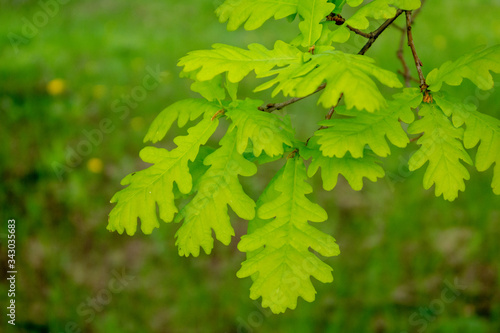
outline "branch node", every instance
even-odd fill
[[[336,25],[341,25],[345,23],[345,19],[339,14],[338,14],[331,12],[326,18],[327,21],[334,21]]]
[[[219,115],[223,115],[225,112],[225,110],[223,109],[218,110],[213,116],[212,115],[211,121],[214,121]]]
[[[428,86],[426,84],[425,86],[421,86],[421,92],[422,90],[424,94],[423,101],[424,103],[428,103],[429,104],[433,103],[433,99],[432,95],[428,89],[427,90]]]
[[[287,156],[287,160],[291,158],[294,158],[296,154],[299,150],[296,148]]]

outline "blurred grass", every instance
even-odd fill
[[[212,13],[220,1],[116,0],[69,2],[16,53],[6,37],[0,40],[0,156],[2,219],[17,218],[18,295],[17,332],[71,332],[71,321],[85,332],[418,332],[500,332],[499,275],[500,200],[490,192],[491,170],[480,174],[472,169],[466,192],[451,204],[422,189],[422,170],[410,174],[404,165],[416,146],[394,151],[385,164],[389,176],[375,184],[367,183],[361,192],[351,191],[343,180],[333,192],[316,191],[316,198],[329,212],[329,221],[320,227],[336,236],[342,252],[339,257],[325,260],[334,267],[334,284],[319,285],[315,303],[299,302],[297,310],[275,317],[248,298],[250,281],[237,279],[235,275],[244,256],[236,250],[236,238],[228,248],[217,243],[211,256],[180,258],[173,243],[177,225],[165,224],[148,237],[141,234],[129,237],[105,231],[110,198],[120,187],[120,179],[145,165],[137,158],[147,126],[163,108],[176,100],[195,95],[189,92],[189,81],[178,79],[177,59],[190,50],[206,48],[219,41],[240,46],[259,41],[270,48],[276,39],[290,40],[297,30],[285,22],[268,22],[262,30],[227,32]],[[447,60],[455,58],[481,44],[491,45],[500,43],[499,1],[437,1],[428,2],[414,25],[415,41],[426,72]],[[106,117],[115,128],[59,180],[53,169],[53,162],[64,163],[68,149],[74,149],[87,138],[82,132],[95,130]],[[22,30],[22,17],[32,18],[40,9],[37,1],[0,1],[0,31],[3,36]],[[122,113],[114,112],[113,103],[126,104],[122,98],[142,83],[148,66],[161,69],[164,81],[122,119]],[[288,109],[298,127],[298,137],[307,138],[325,113],[311,99],[294,105]],[[369,52],[385,69],[397,70],[400,66],[395,57],[400,31],[389,28]],[[481,111],[499,117],[500,94],[494,90],[484,93],[467,83],[460,87],[446,88],[466,98],[476,98]],[[85,304],[108,289],[114,273],[124,270],[135,278],[91,317]],[[446,282],[458,278],[467,288],[435,315],[418,312],[438,303]],[[254,179],[244,181],[254,199],[281,163],[277,162],[261,170]],[[237,237],[245,233],[246,222],[234,219]],[[253,78],[240,92],[240,96],[250,95]],[[356,38],[350,43],[356,51],[363,43]],[[313,178],[315,188],[321,189],[319,177]],[[256,97],[272,101],[264,92]],[[0,293],[5,296],[6,285],[2,283]]]

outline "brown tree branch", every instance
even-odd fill
[[[368,41],[364,46],[357,54],[364,55],[373,44],[383,31],[395,21],[403,12],[403,10],[399,9],[398,9],[395,16],[394,17],[387,20],[377,29],[369,34],[370,36],[369,40]]]
[[[397,57],[400,61],[403,67],[403,71],[398,70],[398,73],[402,75],[405,80],[406,87],[410,87],[410,82],[413,81],[421,84],[422,82],[412,76],[409,68],[404,57],[404,42],[405,38],[408,34],[407,28],[408,24],[403,28],[400,27],[394,24],[393,26],[398,28],[402,32],[399,44],[399,47],[397,51]],[[410,26],[414,22],[416,18],[420,13],[425,2],[425,0],[421,0],[421,6],[410,15]]]
[[[359,35],[369,39],[371,37],[369,33],[366,33],[349,25],[347,25],[347,28],[353,32]]]
[[[422,92],[426,91],[428,87],[426,83],[425,78],[423,74],[422,69],[423,64],[418,56],[414,43],[412,32],[412,28],[411,11],[406,11],[406,19],[407,29],[406,27],[407,34],[408,46],[410,47],[415,63],[419,78],[420,82],[420,88]]]
[[[405,80],[405,86],[410,88],[411,84],[411,80],[412,78],[410,70],[408,66],[404,57],[404,41],[407,34],[406,29],[402,29],[402,32],[399,44],[399,47],[397,51],[397,56],[401,63],[403,67],[403,71],[397,71],[402,74]]]
[[[429,87],[426,82],[423,74],[422,69],[423,64],[418,56],[415,46],[412,33],[412,28],[411,23],[412,25],[411,11],[406,11],[407,33],[408,45],[411,49],[417,70],[420,82],[420,91],[424,94],[423,98],[423,102],[428,103],[433,103],[433,98],[428,88]]]
[[[336,106],[337,107],[341,100],[343,96],[343,93],[342,93],[339,98],[336,104],[337,105],[332,106],[329,111],[325,116],[325,120],[330,120],[332,117],[335,111]],[[320,130],[328,128],[327,126],[321,126],[317,129]],[[306,141],[306,146],[310,140],[314,135],[314,132],[313,135],[309,137]]]
[[[335,113],[335,107],[337,106],[332,106],[327,115],[325,116],[325,120],[330,120],[333,115],[334,111]],[[339,98],[339,103],[342,96],[342,94]],[[337,104],[338,106],[338,103]]]

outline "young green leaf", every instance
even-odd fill
[[[180,193],[178,186],[174,183],[173,191],[175,199],[183,198],[187,198],[198,190],[198,186],[200,182],[201,177],[205,174],[209,167],[203,164],[206,157],[215,151],[215,149],[211,147],[204,145],[206,146],[200,146],[199,152],[196,158],[193,162],[188,162],[189,170],[190,175],[191,173],[192,179],[192,183],[193,185],[191,191],[188,193]]]
[[[348,41],[351,35],[351,31],[347,27],[346,25],[338,26],[333,22],[324,22],[324,25],[323,31],[321,36],[317,43],[319,45],[330,45],[333,43],[344,43]],[[333,27],[332,31],[329,27]]]
[[[342,174],[352,188],[357,191],[361,190],[363,186],[363,178],[365,177],[374,183],[378,178],[382,178],[385,174],[384,170],[380,164],[380,160],[366,152],[362,158],[353,158],[348,152],[342,158],[334,157],[327,157],[322,154],[316,141],[318,137],[312,137],[308,144],[307,149],[301,150],[301,156],[307,159],[312,158],[311,163],[308,168],[307,173],[309,177],[313,177],[321,166],[321,175],[323,183],[323,188],[328,191],[332,190],[336,186],[339,174]]]
[[[318,136],[318,143],[324,156],[342,158],[348,151],[354,159],[363,157],[363,153],[367,144],[375,154],[384,157],[390,154],[390,149],[385,137],[396,146],[403,148],[409,143],[409,138],[401,126],[400,121],[401,120],[409,124],[414,120],[412,109],[419,105],[422,99],[421,95],[417,89],[408,89],[402,94],[398,94],[394,96],[394,100],[389,101],[388,106],[373,113],[354,111],[356,110],[347,110],[341,107],[336,108],[336,113],[350,117],[339,119],[336,118],[320,122],[320,125],[329,127],[328,128],[316,131],[315,136]]]
[[[286,308],[295,309],[298,296],[310,302],[314,300],[316,292],[310,280],[311,276],[325,283],[333,281],[330,267],[309,251],[309,247],[323,256],[334,256],[339,254],[339,249],[333,237],[324,233],[309,225],[307,221],[321,222],[327,219],[327,214],[320,206],[309,201],[305,195],[312,192],[312,188],[306,181],[307,177],[305,167],[301,158],[297,156],[288,160],[284,168],[283,174],[272,185],[279,195],[270,201],[263,202],[258,209],[258,216],[262,219],[272,219],[249,235],[243,236],[238,246],[241,252],[261,251],[242,263],[242,267],[236,275],[241,278],[251,276],[254,280],[250,292],[250,298],[255,299],[262,297],[262,307],[269,307],[275,313],[285,312]]]
[[[339,97],[343,94],[348,109],[355,107],[359,110],[365,109],[370,112],[377,110],[381,107],[386,105],[386,101],[378,89],[372,77],[389,87],[403,87],[395,74],[376,66],[373,59],[365,56],[349,54],[339,51],[325,51],[324,53],[313,55],[305,62],[297,62],[287,67],[270,71],[258,76],[263,77],[278,74],[275,78],[257,87],[256,91],[267,89],[278,83],[273,92],[273,96],[282,91],[285,96],[302,97],[313,93],[322,83],[326,82],[326,87],[318,101],[327,108],[337,104]]]
[[[446,62],[438,69],[433,69],[427,76],[426,81],[431,91],[439,91],[444,83],[455,86],[460,85],[465,77],[470,80],[482,90],[488,90],[493,88],[494,83],[490,71],[500,74],[500,44],[481,51],[476,50],[463,56],[456,60]]]
[[[346,20],[345,24],[358,29],[367,29],[369,26],[369,22],[368,18],[381,19],[388,19],[395,16],[397,8],[390,6],[390,0],[375,0],[365,5],[356,11],[350,18]]]
[[[363,1],[364,0],[330,0],[328,1],[335,4],[334,14],[335,13],[339,14],[341,13],[343,8],[346,3],[351,7],[356,7],[360,5]]]
[[[210,80],[204,81],[197,81],[196,79],[197,71],[190,72],[181,72],[181,77],[187,77],[195,81],[191,85],[191,90],[200,94],[201,96],[209,101],[220,101],[225,99],[226,93],[222,84],[222,75],[218,75],[214,77]]]
[[[477,111],[475,106],[470,104],[468,105],[451,101],[447,97],[436,96],[433,98],[447,116],[453,115],[453,124],[458,127],[465,123],[466,126],[463,140],[465,149],[470,149],[479,144],[475,160],[475,165],[478,171],[486,171],[494,163],[493,179],[491,185],[494,193],[500,196],[500,120]]]
[[[259,157],[263,150],[267,155],[271,157],[279,155],[283,155],[284,150],[283,145],[291,146],[294,134],[290,121],[286,122],[279,116],[275,114],[263,112],[256,109],[264,102],[257,100],[246,99],[245,101],[239,101],[233,104],[226,112],[227,117],[232,120],[231,129],[236,127],[237,133],[237,148],[239,153],[243,155],[248,145],[250,139],[252,143],[254,156]]]
[[[413,10],[419,8],[421,4],[419,0],[375,0],[362,7],[354,14],[350,18],[346,20],[345,24],[355,28],[363,30],[369,28],[369,22],[368,18],[372,18],[377,20],[393,18],[396,14],[396,7],[405,10]]]
[[[161,219],[166,222],[171,222],[177,210],[174,201],[173,184],[176,183],[180,192],[186,194],[192,190],[192,177],[187,163],[196,159],[200,146],[206,143],[217,127],[218,120],[211,121],[210,117],[206,117],[198,124],[188,130],[188,135],[175,138],[176,148],[171,151],[153,147],[146,147],[140,153],[141,159],[145,162],[153,164],[149,168],[127,175],[120,184],[129,186],[115,194],[111,200],[112,203],[117,203],[109,215],[109,221],[107,229],[111,231],[117,231],[121,234],[125,230],[129,235],[133,235],[137,228],[137,218],[141,219],[141,230],[146,234],[150,234],[159,224],[156,211],[158,206]]]
[[[237,82],[232,82],[228,80],[227,76],[226,74],[225,85],[226,91],[227,91],[232,101],[236,101],[237,100],[238,84]]]
[[[189,72],[199,70],[196,75],[196,80],[201,81],[210,80],[217,75],[224,72],[228,72],[227,77],[230,82],[239,82],[253,70],[258,75],[262,73],[267,72],[276,66],[282,67],[300,61],[302,57],[302,52],[295,47],[288,44],[282,41],[277,40],[272,51],[259,44],[250,44],[247,50],[232,46],[223,44],[214,44],[212,50],[198,50],[190,52],[179,61],[178,66],[184,66],[183,72]]]
[[[303,20],[299,24],[299,28],[303,36],[302,46],[312,46],[319,38],[321,36],[322,28],[320,21],[324,20],[326,16],[332,12],[336,5],[327,2],[327,0],[300,0],[298,6],[298,11]]]
[[[346,0],[346,3],[351,7],[356,7],[363,3],[363,0]]]
[[[273,177],[269,182],[263,192],[259,197],[256,204],[258,209],[267,202],[273,201],[280,196],[281,192],[276,189],[276,184],[278,179],[281,179],[285,168],[281,168]],[[253,234],[256,231],[272,221],[272,218],[268,219],[264,219],[255,214],[255,217],[248,222],[247,235]],[[246,256],[247,260],[253,257],[263,250],[264,250],[264,245],[252,251],[247,251]],[[255,279],[258,275],[258,273],[252,274],[252,280],[255,281]]]
[[[221,23],[228,22],[227,27],[228,31],[234,31],[245,22],[244,28],[247,30],[253,30],[258,28],[273,16],[276,20],[284,18],[297,13],[297,7],[299,0],[226,0],[223,4],[216,9],[216,13]]]
[[[464,148],[462,142],[464,129],[454,127],[451,122],[437,105],[422,103],[419,114],[422,118],[418,120],[409,126],[408,131],[410,134],[424,133],[417,143],[422,146],[417,152],[412,155],[409,162],[409,170],[413,171],[421,167],[429,160],[429,164],[425,173],[423,183],[425,189],[429,189],[434,183],[436,196],[443,195],[444,199],[452,201],[458,196],[458,192],[466,190],[464,180],[468,180],[470,176],[468,171],[460,161],[461,160],[472,165],[472,160]]]
[[[176,119],[179,127],[184,127],[188,121],[193,121],[202,115],[211,116],[221,109],[221,105],[216,103],[206,101],[205,99],[184,99],[176,102],[164,109],[156,118],[151,125],[144,139],[144,142],[150,141],[155,143],[163,139],[171,127]]]
[[[191,254],[196,257],[200,252],[200,247],[204,249],[206,254],[210,254],[213,247],[212,229],[218,239],[225,245],[229,244],[234,232],[229,219],[227,206],[229,205],[238,216],[247,220],[253,219],[255,215],[255,203],[243,190],[238,179],[238,175],[251,176],[257,172],[256,166],[241,156],[237,151],[236,131],[229,131],[220,141],[221,147],[205,159],[204,164],[211,166],[208,170],[200,179],[197,194],[180,212],[176,217],[175,222],[184,221],[181,227],[176,234],[179,255],[189,256]]]

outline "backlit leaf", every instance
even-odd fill
[[[244,252],[260,251],[246,260],[237,274],[239,278],[251,276],[254,280],[250,292],[250,298],[255,299],[262,297],[262,307],[269,307],[275,313],[284,312],[287,308],[295,309],[298,296],[310,302],[314,300],[316,292],[310,280],[311,275],[323,283],[332,282],[333,278],[331,273],[332,269],[308,249],[310,248],[324,256],[334,256],[339,254],[339,249],[333,237],[324,233],[309,225],[308,221],[321,222],[327,219],[327,214],[320,206],[311,202],[305,195],[312,192],[311,186],[305,182],[307,178],[305,166],[301,158],[297,157],[288,159],[282,175],[272,183],[275,191],[280,193],[277,197],[271,196],[271,201],[261,202],[262,204],[258,209],[258,217],[269,221],[241,239],[238,248]]]
[[[409,170],[413,171],[421,167],[427,162],[429,163],[424,176],[423,184],[425,189],[429,189],[434,183],[436,196],[443,195],[444,199],[452,201],[458,196],[458,192],[466,190],[464,180],[468,180],[470,176],[468,171],[460,160],[472,165],[472,160],[466,151],[462,143],[464,130],[460,128],[456,128],[437,105],[423,103],[419,112],[421,118],[409,126],[408,132],[412,134],[423,133],[423,136],[416,142],[421,146],[419,150],[413,154],[409,161]]]
[[[206,143],[217,127],[218,123],[216,118],[213,122],[208,116],[198,124],[188,130],[188,135],[174,138],[177,148],[170,151],[161,148],[147,147],[140,152],[141,159],[145,162],[153,164],[149,168],[130,174],[123,179],[121,185],[129,185],[115,194],[111,200],[112,203],[117,203],[109,215],[108,230],[121,233],[125,230],[129,235],[133,235],[137,230],[138,217],[141,221],[141,230],[146,234],[150,234],[154,228],[160,227],[157,215],[157,206],[159,210],[160,219],[166,222],[172,221],[174,214],[178,211],[174,203],[173,183],[176,183],[180,192],[186,194],[192,190],[192,178],[188,165],[188,161],[194,161],[198,154],[200,146]]]

